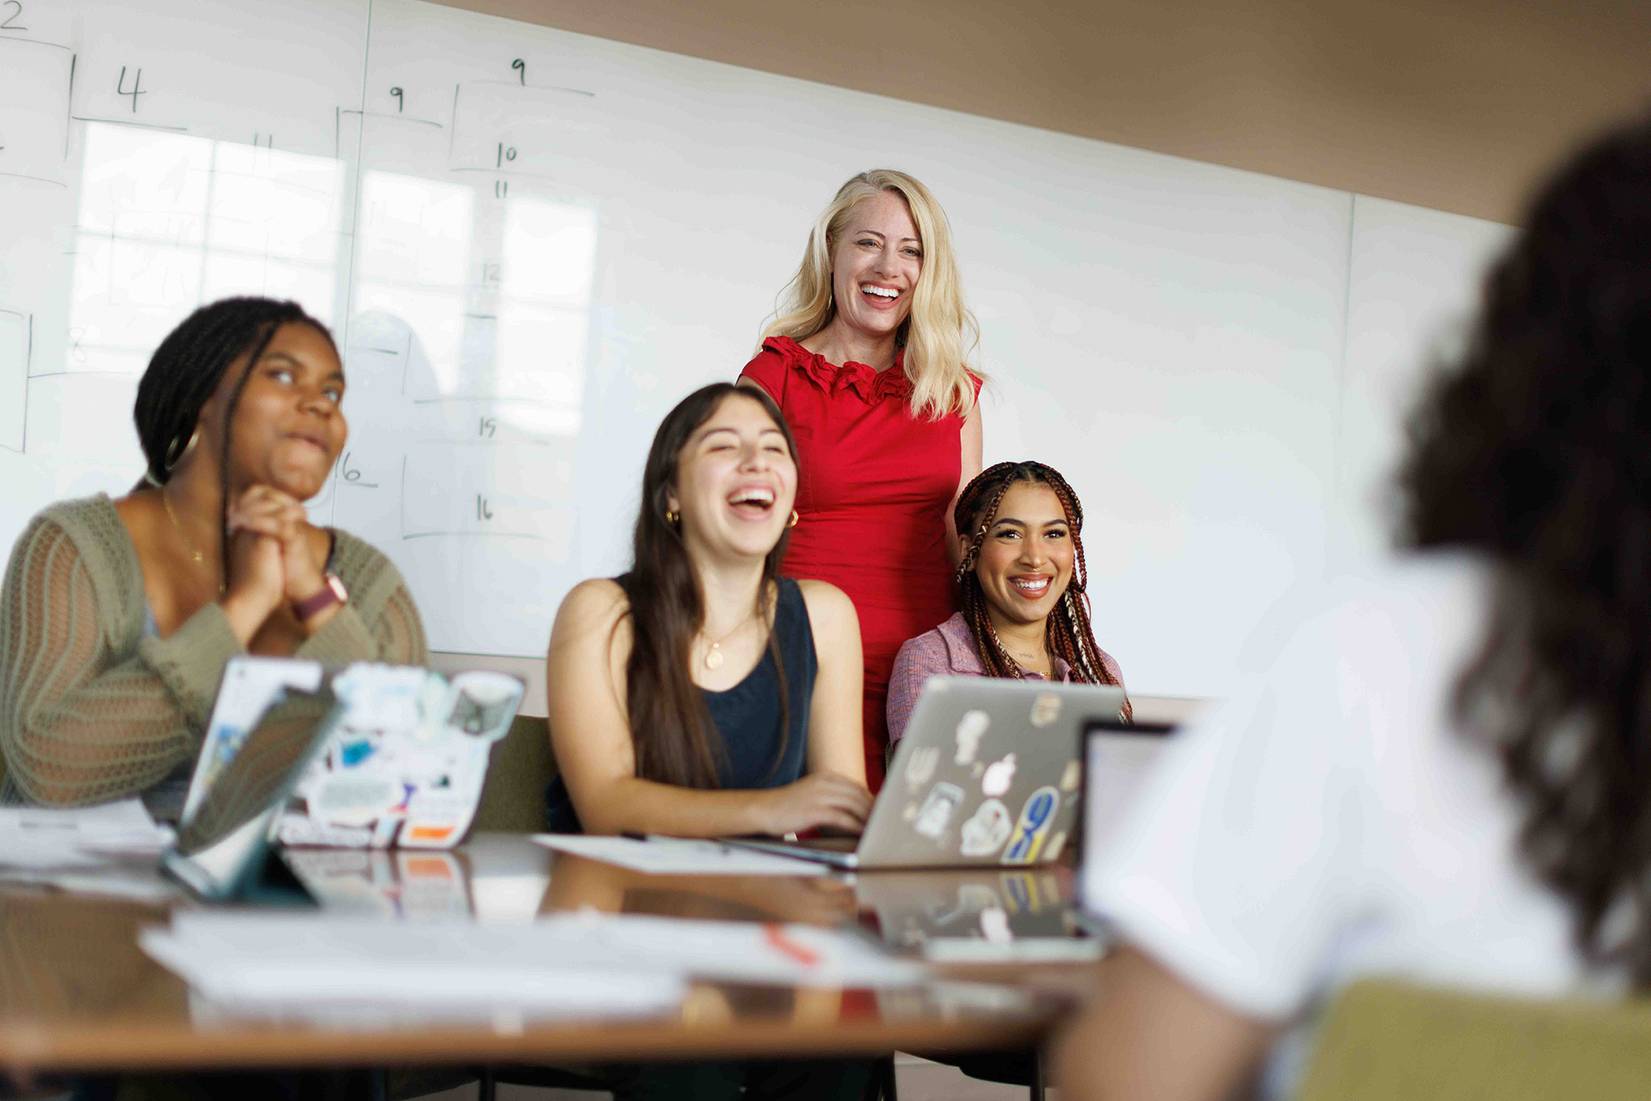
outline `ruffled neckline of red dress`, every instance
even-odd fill
[[[831,363],[823,355],[811,352],[786,335],[765,338],[763,348],[780,356],[785,363],[827,394],[834,395],[846,390],[869,404],[891,398],[905,400],[910,397],[911,385],[903,370],[903,348],[897,350],[894,365],[881,373],[865,363],[850,361],[840,365]]]

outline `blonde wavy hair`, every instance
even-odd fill
[[[951,412],[966,414],[975,404],[975,391],[965,357],[978,343],[978,325],[964,303],[946,215],[930,191],[918,179],[897,170],[874,169],[856,175],[843,184],[812,228],[800,268],[782,293],[777,315],[765,330],[764,336],[784,335],[800,341],[821,331],[835,319],[831,257],[853,206],[886,190],[901,195],[917,229],[923,250],[921,272],[913,290],[911,311],[896,335],[897,344],[905,349],[903,370],[912,387],[910,402],[912,415],[937,419]]]

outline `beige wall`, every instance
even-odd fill
[[[1501,221],[1515,221],[1521,195],[1533,176],[1580,135],[1651,100],[1651,0],[1001,0],[484,0],[441,0],[459,7],[1401,201]]]

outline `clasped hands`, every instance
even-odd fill
[[[302,501],[269,485],[250,486],[232,499],[226,514],[226,536],[229,540],[229,567],[224,602],[227,611],[232,605],[260,624],[283,604],[291,605],[315,595],[324,585],[324,559],[318,555]]]

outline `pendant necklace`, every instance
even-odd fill
[[[712,640],[701,631],[700,636],[708,641],[709,647],[703,658],[704,666],[710,670],[719,669],[724,663],[725,657],[720,648],[722,643],[728,641],[746,625],[755,616],[754,611],[739,622],[733,629],[729,631],[719,639]]]
[[[186,535],[175,513],[165,490],[162,488],[157,491],[162,499],[163,507],[177,535],[194,562],[204,567],[206,562],[204,553],[193,545]],[[225,586],[221,580],[218,585],[218,590],[221,595],[225,590]]]

